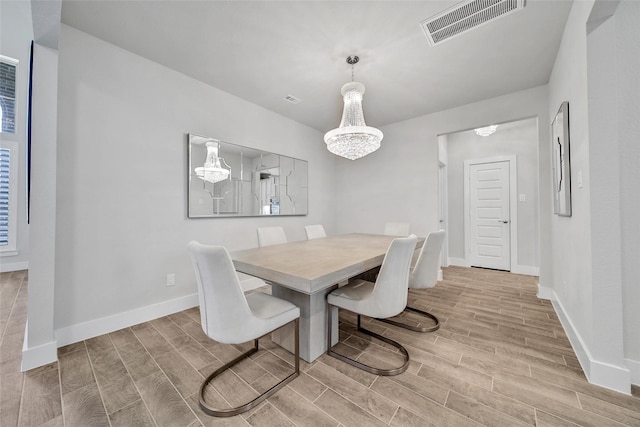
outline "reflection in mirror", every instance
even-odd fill
[[[192,218],[273,215],[306,215],[308,211],[308,165],[307,161],[249,148],[208,137],[189,134],[188,216]]]

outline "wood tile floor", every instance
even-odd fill
[[[309,426],[598,426],[640,426],[640,394],[635,386],[631,397],[588,384],[550,303],[536,298],[536,278],[478,269],[451,267],[444,270],[444,281],[428,291],[410,291],[410,305],[426,308],[441,318],[442,328],[433,334],[411,333],[377,321],[365,320],[365,327],[398,339],[408,348],[412,361],[408,371],[396,377],[379,377],[367,374],[326,355],[311,364],[301,362],[302,375],[253,411],[228,419],[210,418],[198,408],[196,395],[204,375],[237,355],[242,348],[213,342],[201,332],[198,309],[192,309],[59,349],[59,362],[23,373],[19,371],[27,301],[27,272],[1,273],[0,314],[0,425],[4,427],[21,426]],[[290,369],[291,355],[265,339],[260,341],[263,349],[233,372],[222,376],[208,396],[214,403],[235,405],[278,381]],[[398,355],[354,331],[354,316],[342,313],[339,350],[383,366],[394,362]],[[217,391],[229,397],[226,403]]]

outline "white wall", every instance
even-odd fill
[[[631,372],[633,384],[640,384],[640,309],[640,287],[637,282],[640,277],[640,221],[640,192],[638,188],[640,181],[640,143],[640,104],[639,99],[640,87],[640,33],[637,28],[640,17],[640,2],[626,1],[621,3],[616,12],[616,41],[617,75],[615,80],[616,94],[618,98],[618,117],[620,149],[621,219],[622,288],[624,331],[624,354]]]
[[[1,133],[0,137],[4,141],[14,141],[18,143],[20,170],[17,189],[18,193],[18,207],[16,220],[18,225],[16,237],[18,255],[4,256],[0,259],[0,271],[14,271],[28,268],[29,254],[29,227],[27,223],[26,185],[27,181],[23,166],[26,162],[27,156],[27,123],[30,46],[33,37],[30,2],[14,2],[0,1],[0,54],[19,60],[16,77],[16,109],[15,134]]]
[[[561,45],[549,84],[549,117],[551,121],[563,101],[569,101],[571,186],[572,217],[562,217],[553,214],[550,231],[552,243],[550,248],[555,259],[550,280],[545,282],[545,286],[553,288],[565,309],[571,314],[571,319],[584,340],[591,341],[591,262],[584,262],[591,259],[591,242],[589,228],[591,218],[589,208],[590,202],[588,189],[589,183],[588,133],[585,24],[593,2],[575,2],[570,13]],[[577,189],[577,175],[581,171],[584,185],[583,189]]]
[[[629,123],[638,120],[637,91],[630,90],[630,82],[634,82],[637,89],[638,60],[630,62],[626,58],[638,56],[637,31],[637,11],[634,2],[624,2],[614,18],[608,20],[604,10],[616,9],[617,2],[574,2],[549,84],[549,109],[551,118],[562,101],[569,101],[572,217],[553,216],[551,223],[551,251],[555,259],[549,281],[544,283],[551,298],[585,372],[591,382],[628,393],[630,385],[629,367],[634,364],[638,370],[638,300],[623,295],[622,276],[637,283],[638,244],[628,240],[637,229],[630,216],[637,218],[640,206],[637,195],[638,174],[630,163],[637,164],[638,152],[632,140],[637,140],[637,125]],[[629,296],[638,294],[629,285],[624,289]],[[621,126],[619,122],[623,117],[627,124]],[[622,64],[624,74],[618,74]],[[635,161],[626,157],[636,155]],[[620,135],[627,132],[625,141]]]
[[[538,218],[539,214],[538,197],[538,130],[536,117],[523,120],[501,124],[495,133],[487,137],[478,136],[472,129],[447,135],[448,164],[449,238],[449,257],[465,259],[464,216],[464,161],[498,156],[515,155],[517,163],[517,195],[525,195],[525,201],[517,201],[517,231],[518,244],[516,249],[517,259],[512,261],[512,271],[537,271],[539,250],[538,245]]]
[[[290,240],[305,239],[304,224],[323,223],[329,233],[335,232],[331,192],[334,186],[332,171],[334,158],[325,148],[321,133],[78,31],[62,25],[59,55],[57,246],[56,251],[55,325],[59,345],[99,333],[112,326],[116,328],[197,303],[195,279],[185,246],[192,238],[208,244],[226,245],[230,251],[257,246],[256,226],[283,225]],[[309,161],[309,215],[292,217],[187,219],[187,136],[189,132],[208,136]],[[165,287],[168,273],[176,273],[176,286]]]
[[[491,123],[502,123],[526,118],[539,117],[539,132],[536,138],[535,146],[541,159],[549,159],[549,122],[547,106],[547,87],[543,86],[424,116],[381,128],[385,136],[380,150],[357,161],[340,160],[336,161],[336,176],[341,185],[336,191],[337,231],[381,232],[386,221],[403,221],[411,223],[411,232],[424,235],[439,228],[438,199],[438,136],[477,127]],[[551,209],[550,200],[550,163],[544,161],[537,165],[540,184],[539,195],[534,196],[539,202],[539,220],[541,231],[547,227]],[[545,280],[549,267],[549,259],[543,250],[539,260],[541,281]],[[548,236],[544,233],[535,247],[547,247]]]

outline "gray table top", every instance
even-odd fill
[[[355,234],[338,235],[317,239],[291,242],[283,244],[237,251],[231,253],[235,268],[239,271],[308,294],[312,294],[373,268],[381,265],[388,247],[396,236],[353,233]],[[417,248],[422,246],[425,238],[419,238]]]

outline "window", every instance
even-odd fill
[[[16,70],[18,61],[4,56],[0,55],[0,110],[1,132],[6,133],[15,133],[15,111],[16,89]]]
[[[16,132],[15,114],[16,98],[16,74],[18,61],[8,57],[0,55],[0,129],[2,137],[0,143],[0,255],[17,255],[16,233],[17,227],[17,192],[18,145],[17,141],[8,141],[7,137],[12,140]],[[12,137],[6,134],[13,134]]]
[[[3,142],[0,148],[0,252],[4,255],[13,255],[16,250],[16,198],[17,176],[17,144],[13,142]]]

